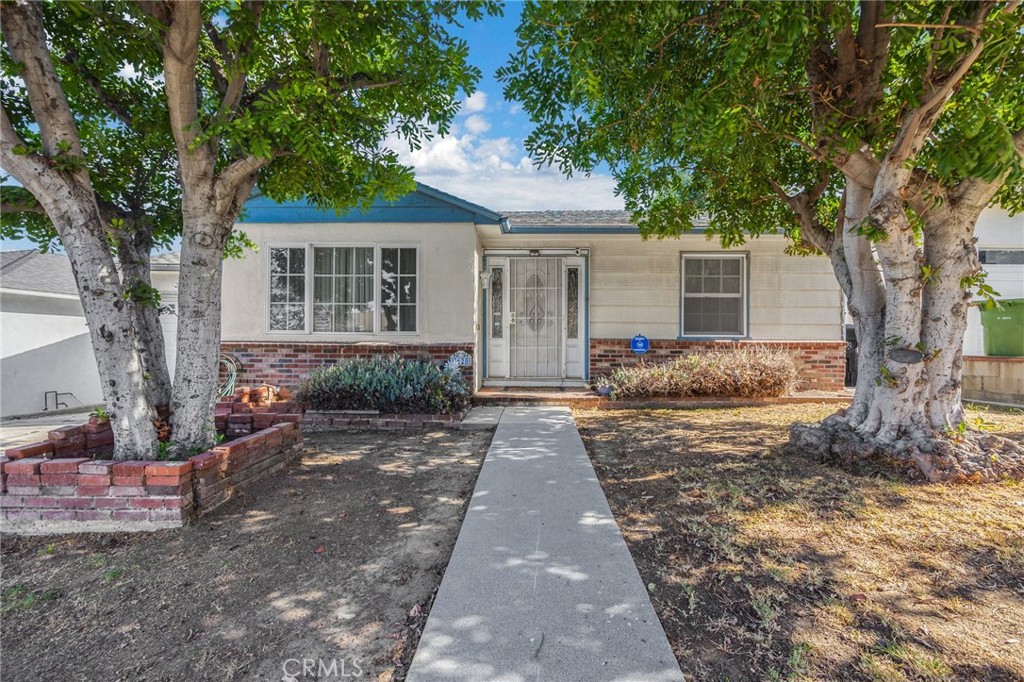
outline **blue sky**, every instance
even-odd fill
[[[564,179],[556,169],[535,169],[523,148],[523,141],[532,129],[529,117],[514,103],[504,101],[501,85],[494,79],[494,73],[516,49],[516,32],[522,3],[508,2],[503,16],[469,24],[459,32],[469,43],[471,61],[482,70],[483,76],[476,93],[464,103],[450,136],[434,141],[413,154],[396,145],[405,162],[416,168],[418,180],[427,184],[495,210],[528,210],[568,208],[591,209],[622,208],[622,201],[614,195],[614,180],[606,173]]]
[[[437,137],[418,151],[411,153],[405,145],[394,144],[404,162],[414,167],[419,181],[494,210],[607,209],[622,208],[622,200],[614,195],[614,180],[606,173],[595,173],[592,177],[576,176],[567,180],[555,169],[534,167],[523,146],[523,141],[532,129],[529,117],[514,103],[504,101],[501,86],[494,77],[495,72],[516,49],[516,32],[522,3],[507,2],[503,17],[488,17],[478,22],[469,23],[457,31],[469,43],[471,60],[484,73],[475,94],[465,101],[450,134],[444,138]],[[4,240],[1,247],[6,250],[34,248],[27,240]]]

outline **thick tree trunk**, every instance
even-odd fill
[[[177,355],[172,406],[173,441],[180,447],[190,449],[209,446],[214,440],[216,433],[213,420],[213,410],[216,398],[221,329],[222,258],[227,237],[233,227],[234,213],[228,218],[217,216],[211,193],[205,201],[195,201],[192,206],[183,205],[184,222],[179,285]]]
[[[844,243],[844,253],[850,275],[850,293],[848,297],[849,310],[853,318],[858,344],[858,369],[854,400],[845,417],[848,424],[855,427],[864,422],[870,414],[881,366],[884,331],[885,290],[879,266],[875,259],[871,243],[857,232],[857,228],[866,218],[871,195],[871,190],[849,180],[846,189],[845,214],[843,234],[836,236]]]
[[[922,341],[928,355],[927,365],[928,397],[927,414],[930,425],[939,430],[955,429],[964,422],[965,415],[962,402],[963,339],[966,329],[970,292],[962,284],[963,279],[978,274],[981,268],[974,243],[973,230],[977,215],[968,209],[958,211],[948,207],[941,207],[925,218],[925,259],[933,275],[924,290],[923,304]]]
[[[50,58],[41,7],[38,3],[5,3],[0,10],[5,43],[12,59],[19,64],[41,143],[41,153],[27,152],[5,109],[0,105],[0,155],[5,169],[30,191],[47,213],[69,257],[78,288],[99,373],[103,395],[114,433],[114,459],[148,459],[155,456],[156,434],[153,422],[156,414],[148,400],[143,369],[136,342],[134,323],[106,238],[106,226],[98,208],[74,119]]]
[[[143,292],[152,290],[150,263],[151,242],[145,234],[133,232],[130,237],[120,240],[118,250],[122,280],[134,318],[138,348],[146,379],[146,386],[151,404],[165,416],[171,401],[172,383],[167,363],[163,332],[159,317],[159,309],[149,297],[143,296]]]
[[[1024,446],[997,435],[965,430],[961,391],[963,342],[969,298],[962,281],[980,270],[972,234],[980,209],[976,206],[941,206],[925,216],[923,252],[918,246],[904,212],[873,202],[871,219],[888,232],[890,238],[878,245],[881,263],[875,262],[870,244],[850,231],[871,192],[847,191],[846,201],[847,227],[844,231],[846,270],[840,280],[849,294],[861,349],[857,391],[852,406],[817,425],[793,425],[789,447],[798,452],[858,469],[865,461],[887,464],[934,482],[980,482],[1024,478]]]
[[[81,299],[100,378],[104,401],[114,434],[114,458],[119,460],[132,459],[152,459],[156,453],[155,411],[148,398],[144,367],[138,351],[131,307],[127,301],[112,258],[104,239],[104,227],[90,193],[83,189],[74,190],[54,187],[38,192],[26,183],[44,206],[59,235],[72,265]]]
[[[877,184],[868,210],[868,219],[874,227],[884,230],[888,236],[876,244],[886,288],[883,348],[884,354],[874,400],[868,417],[857,429],[862,435],[871,436],[882,442],[895,443],[903,434],[922,433],[927,425],[924,414],[923,355],[920,350],[922,308],[922,252],[915,242],[914,231],[898,193],[898,187],[883,187],[880,194]]]

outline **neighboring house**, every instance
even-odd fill
[[[1012,217],[1005,211],[997,207],[984,211],[978,221],[976,232],[979,257],[984,269],[988,273],[987,282],[998,294],[997,300],[1024,299],[1024,213]],[[968,398],[1024,406],[1024,357],[987,357],[984,344],[984,333],[979,308],[972,306],[968,313],[968,327],[965,335],[963,393]]]
[[[726,251],[705,235],[706,224],[677,239],[643,240],[625,211],[559,211],[498,213],[420,184],[415,192],[394,203],[377,202],[367,213],[322,211],[303,202],[279,204],[260,196],[249,201],[240,226],[260,249],[224,264],[222,350],[241,362],[240,382],[294,385],[314,367],[352,357],[392,352],[442,361],[461,349],[471,356],[473,385],[581,386],[591,377],[637,359],[629,345],[636,334],[650,338],[648,358],[658,360],[689,352],[764,343],[794,351],[804,388],[832,390],[842,388],[845,363],[841,293],[827,258],[786,256],[786,239],[780,235],[767,235]]]
[[[102,393],[94,355],[71,265],[66,256],[29,250],[0,252],[0,416],[7,417],[58,409],[102,404]],[[154,272],[154,285],[159,289],[166,286],[176,287],[176,272],[173,272],[174,286],[158,281]]]
[[[1024,213],[1012,217],[1003,209],[993,208],[984,211],[980,217],[975,231],[980,260],[984,269],[988,274],[987,282],[998,294],[997,299],[1024,299]],[[984,356],[983,331],[978,307],[972,307],[969,312],[968,327],[965,337],[964,350],[965,355]]]
[[[151,258],[151,277],[152,285],[161,293],[161,312],[160,319],[163,331],[166,357],[170,374],[173,379],[176,360],[177,332],[177,300],[180,252],[154,254]]]

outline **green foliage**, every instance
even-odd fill
[[[453,364],[439,366],[429,362],[405,360],[397,356],[377,356],[370,359],[356,359],[341,364],[316,368],[301,385],[297,393],[297,398],[315,410],[378,410],[384,413],[437,413],[446,414],[460,411],[468,407],[471,391],[459,368]]]
[[[155,288],[148,284],[140,282],[125,290],[125,298],[132,300],[145,306],[160,309],[161,296],[160,292]]]
[[[224,259],[240,259],[244,257],[246,251],[259,252],[259,246],[243,231],[236,229],[231,232],[228,238],[224,251]]]
[[[105,421],[109,421],[110,414],[102,407],[95,407],[89,414],[90,417],[98,420],[102,422]]]
[[[982,270],[971,276],[962,278],[960,282],[961,287],[964,291],[973,292],[974,297],[983,299],[980,305],[987,309],[992,309],[1000,306],[996,298],[1001,295],[989,285],[986,281],[988,273]]]
[[[683,356],[666,363],[653,364],[642,361],[635,366],[616,369],[607,377],[599,377],[596,386],[612,385],[614,398],[677,397],[713,396],[718,397],[771,397],[784,395],[796,384],[797,372],[793,357],[786,351],[760,347],[734,351],[697,353]]]
[[[718,2],[527,2],[518,31],[518,50],[498,72],[508,98],[521,102],[536,124],[525,144],[535,161],[559,167],[564,173],[589,172],[606,163],[644,235],[672,236],[688,230],[694,216],[708,214],[711,229],[727,246],[778,228],[799,242],[799,224],[770,184],[772,180],[790,196],[819,184],[823,176],[835,178],[815,207],[822,225],[832,225],[841,175],[818,157],[839,157],[866,144],[880,158],[896,137],[908,106],[921,101],[930,74],[944,75],[970,48],[963,31],[951,28],[941,33],[918,25],[965,22],[979,6],[973,2],[887,4],[893,23],[909,25],[887,28],[892,43],[881,79],[881,102],[862,113],[849,113],[852,94],[826,87],[813,91],[807,65],[834,58],[839,34],[850,24],[856,33],[862,5],[852,1],[808,3]],[[1009,137],[1024,125],[1024,36],[1019,9],[1014,15],[995,11],[983,28],[984,51],[946,107],[914,165],[949,187],[966,177],[1006,178],[997,200],[1011,211],[1024,208],[1024,172]],[[874,241],[886,238],[884,233],[865,224],[857,229]]]

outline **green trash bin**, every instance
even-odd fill
[[[986,309],[982,306],[981,313],[981,320],[984,331],[984,348],[987,356],[1008,356],[1013,357],[1024,356],[1024,299],[1008,299],[1000,301],[1000,308]]]

